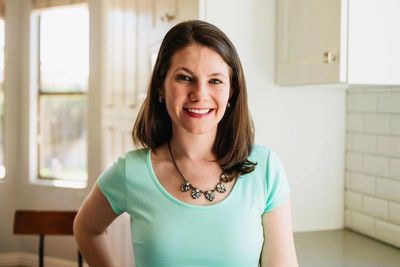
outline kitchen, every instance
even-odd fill
[[[394,14],[400,10],[400,1],[388,1],[378,6],[375,1],[332,1],[323,5],[308,1],[263,1],[259,0],[179,1],[88,0],[90,26],[89,47],[90,58],[89,67],[88,113],[87,152],[87,182],[36,180],[37,161],[34,146],[37,130],[31,120],[34,111],[32,71],[37,43],[28,41],[33,39],[31,12],[34,2],[41,11],[46,3],[75,1],[45,1],[7,0],[5,4],[5,114],[3,126],[5,133],[6,177],[0,181],[0,266],[21,265],[36,266],[37,241],[36,237],[16,236],[12,233],[14,211],[21,209],[42,209],[77,210],[99,174],[119,155],[132,148],[130,136],[134,115],[137,111],[146,89],[150,70],[161,38],[168,28],[179,20],[199,18],[215,24],[223,30],[234,43],[241,59],[246,77],[250,109],[256,129],[256,143],[270,147],[279,155],[285,167],[291,190],[292,216],[297,252],[300,266],[396,266],[400,260],[400,75],[399,37],[395,33],[400,21]],[[56,267],[75,264],[76,246],[72,238],[49,237],[46,244],[46,254]],[[129,266],[129,241],[123,233],[129,230],[129,221],[122,217],[110,229],[110,239],[116,249],[115,254],[120,262],[118,266]],[[364,246],[359,242],[366,242],[369,248],[383,246],[385,251],[375,259],[357,254],[357,248]],[[354,17],[364,19],[366,13],[369,23],[347,28]],[[359,264],[347,265],[339,261],[347,259]],[[365,40],[379,50],[368,50]],[[342,232],[343,227],[364,234],[359,236],[348,230]],[[344,245],[347,240],[356,240],[356,245]],[[325,36],[320,42],[315,41],[319,33]],[[289,13],[291,20],[286,24],[284,15]],[[356,258],[346,258],[354,249]],[[316,46],[327,45],[326,51]],[[372,241],[364,236],[368,236],[380,241]],[[386,13],[375,12],[379,7]],[[328,24],[328,32],[321,26]],[[368,259],[371,265],[361,262]],[[370,14],[377,14],[375,21]]]

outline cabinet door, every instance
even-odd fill
[[[348,82],[351,84],[370,84],[389,85],[400,84],[400,0],[349,0],[349,12],[348,63]]]
[[[345,72],[340,72],[340,57],[339,53],[341,44],[345,40],[341,40],[341,36],[342,23],[346,23],[341,18],[342,9],[341,0],[335,0],[324,1],[316,0],[279,0],[277,3],[277,40],[276,44],[277,58],[277,83],[284,85],[303,84],[336,83],[345,80]],[[323,58],[325,53],[330,53],[331,57],[329,61]]]

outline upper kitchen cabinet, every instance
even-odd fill
[[[325,1],[315,0],[278,0],[277,5],[277,74],[277,83],[281,85],[322,84],[373,85],[400,85],[400,0],[329,0]]]

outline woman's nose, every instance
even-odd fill
[[[189,97],[191,101],[200,101],[207,100],[209,96],[208,93],[208,83],[206,82],[199,81],[194,84],[190,93]]]

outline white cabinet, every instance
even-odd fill
[[[277,5],[276,80],[281,85],[322,84],[336,84],[340,83],[352,85],[400,85],[400,0],[278,0]]]

